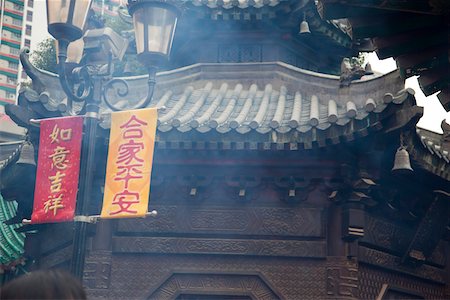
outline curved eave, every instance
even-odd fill
[[[370,131],[379,130],[385,126],[385,121],[398,111],[410,109],[415,105],[414,92],[410,89],[404,89],[404,84],[397,71],[381,76],[367,76],[353,82],[347,87],[340,87],[339,77],[300,69],[281,62],[269,62],[267,63],[203,63],[165,72],[159,73],[154,98],[148,107],[166,107],[160,113],[158,119],[158,127],[161,143],[175,139],[179,141],[202,140],[206,142],[221,143],[225,141],[235,143],[250,142],[263,143],[288,144],[293,148],[312,148],[316,145],[321,146],[338,143],[344,140],[352,140],[359,136],[366,136]],[[33,68],[26,71],[32,72],[42,88],[38,91],[28,89],[21,92],[20,98],[45,117],[60,115],[68,115],[66,101],[63,97],[57,76]],[[110,90],[108,96],[111,102],[125,110],[146,95],[147,76],[121,78],[129,84],[129,94],[122,100]],[[103,104],[101,110],[103,117],[101,126],[107,129],[110,125],[110,110]],[[268,147],[264,146],[247,145],[251,148]]]
[[[448,149],[444,149],[441,143],[441,135],[427,130],[418,128],[417,130],[416,143],[411,142],[407,150],[411,149],[411,154],[421,167],[430,172],[450,182],[450,152]]]
[[[9,164],[17,159],[20,153],[20,151],[21,147],[22,149],[23,141],[15,141],[17,142],[12,142],[0,143],[0,172],[4,170]]]

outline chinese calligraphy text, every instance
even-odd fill
[[[105,218],[142,217],[147,213],[148,207],[150,184],[150,180],[156,131],[157,109],[144,109],[113,113],[111,120],[111,128],[107,167],[105,188],[102,212],[100,217]]]
[[[61,222],[73,220],[77,194],[83,121],[82,117],[66,117],[53,119],[43,120],[40,127],[40,144],[38,156],[38,162],[34,204],[32,218],[32,223],[40,223]]]

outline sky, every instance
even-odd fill
[[[441,123],[444,118],[450,124],[450,112],[445,112],[436,95],[435,94],[428,97],[424,95],[419,86],[416,76],[407,79],[404,86],[413,88],[415,92],[415,97],[418,105],[424,107],[424,115],[417,124],[418,126],[435,132],[442,133]],[[49,37],[47,30],[47,23],[45,4],[45,0],[35,0],[32,39],[31,50],[35,50],[39,42]],[[375,53],[370,53],[367,58],[371,65],[373,71],[384,74],[396,69],[396,62],[391,58],[380,61]]]

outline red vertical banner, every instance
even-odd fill
[[[34,198],[34,203],[31,223],[46,223],[71,221],[74,217],[78,187],[78,183],[83,123],[83,118],[78,116],[73,117],[69,117],[50,119],[41,121],[40,128],[40,138],[38,158],[37,174]]]

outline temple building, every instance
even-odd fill
[[[169,66],[157,74],[156,90],[149,107],[159,107],[149,209],[158,211],[157,216],[143,219],[102,220],[89,226],[83,282],[90,299],[445,299],[450,297],[449,255],[450,225],[450,124],[442,123],[443,135],[415,127],[424,110],[417,106],[413,90],[404,87],[404,80],[411,74],[424,76],[422,87],[430,93],[440,91],[442,103],[447,106],[448,78],[441,74],[442,65],[430,58],[428,72],[412,55],[415,50],[410,44],[384,43],[388,36],[413,32],[417,22],[402,23],[402,28],[391,32],[362,24],[366,10],[375,10],[381,15],[404,14],[419,18],[408,4],[398,4],[397,9],[382,6],[360,8],[357,15],[350,15],[352,1],[243,0],[237,1],[186,1],[186,9],[178,24]],[[32,163],[39,147],[39,128],[29,120],[71,115],[71,111],[56,75],[33,67],[25,50],[20,59],[34,86],[20,90],[18,105],[7,105],[6,112],[19,125],[28,129],[27,142],[1,147],[0,215],[1,263],[4,273],[14,277],[18,268],[27,271],[44,268],[68,268],[72,254],[73,223],[21,225],[23,219],[30,219],[36,168]],[[92,195],[89,202],[91,215],[99,215],[103,195],[111,111],[102,101],[100,127],[98,131]],[[412,56],[410,60],[397,60],[401,69],[385,74],[373,74],[369,66],[350,63],[360,52],[378,49],[388,56]],[[129,88],[126,100],[120,97],[122,86],[111,86],[106,92],[114,105],[124,110],[146,95],[147,76],[123,77]],[[434,26],[443,20],[441,11],[426,16]],[[432,48],[438,42],[430,38],[428,47]]]

